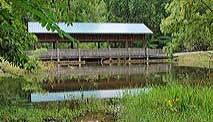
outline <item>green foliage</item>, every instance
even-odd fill
[[[48,79],[47,71],[47,67],[44,66],[44,64],[36,60],[31,60],[30,62],[34,65],[36,65],[34,69],[34,70],[31,71],[23,69],[17,66],[12,63],[8,62],[9,61],[2,59],[4,58],[0,58],[0,79],[8,79],[8,77],[11,81],[15,81],[23,83],[21,89],[27,92],[37,91],[41,91],[42,90],[40,86],[43,81]]]
[[[144,121],[144,122],[152,120],[153,121],[165,122],[166,121],[170,122],[171,121],[212,121],[213,119],[213,103],[212,105],[213,98],[212,93],[213,95],[213,91],[211,87],[205,86],[200,87],[198,86],[192,86],[176,84],[175,85],[174,83],[166,86],[156,86],[152,87],[150,91],[147,93],[143,91],[138,94],[140,95],[135,95],[127,94],[124,98],[122,103],[124,107],[124,108],[120,117],[120,120],[126,122],[132,121],[133,122],[140,122]]]
[[[94,114],[100,114],[107,115],[112,114],[114,109],[112,106],[116,101],[110,101],[106,100],[106,101],[91,98],[88,100],[67,101],[61,102],[41,103],[34,103],[28,104],[30,103],[23,104],[23,103],[18,106],[14,106],[10,105],[6,106],[0,106],[0,120],[11,121],[26,121],[35,122],[50,121],[63,122],[82,121],[82,118],[88,114],[89,113],[96,115]]]
[[[115,22],[134,23],[143,23],[147,25],[154,33],[154,39],[149,37],[145,40],[151,40],[151,41],[155,40],[157,45],[158,46],[153,46],[155,47],[162,48],[164,45],[165,44],[161,38],[159,38],[163,36],[161,33],[160,28],[159,24],[160,25],[162,19],[165,18],[166,14],[164,7],[167,3],[171,1],[172,0],[149,0],[151,1],[143,0],[105,0],[105,1],[107,8],[107,18],[108,22]]]
[[[25,69],[32,72],[33,71],[38,71],[44,68],[42,63],[39,59],[39,55],[40,55],[48,50],[46,49],[36,49],[36,50],[32,52],[32,54],[27,57],[29,58],[27,63],[24,64],[24,69]]]
[[[73,109],[67,108],[70,107],[66,105],[62,105],[65,107],[59,109],[57,104],[55,103],[53,108],[52,109],[50,108],[43,109],[35,106],[36,107],[16,107],[12,106],[7,108],[0,108],[0,118],[1,120],[10,121],[25,121],[36,122],[41,121],[39,122],[46,121],[55,121],[59,122],[68,121],[72,121],[82,113],[85,108],[80,107],[77,109],[71,110]],[[45,105],[48,106],[52,106],[50,105]]]
[[[71,23],[72,21],[68,13],[69,13],[70,6],[68,6],[68,4],[69,0],[65,0],[62,2],[56,2],[48,0],[33,0],[29,1],[23,0],[1,0],[0,3],[0,14],[1,12],[0,19],[0,55],[9,61],[14,63],[16,65],[23,67],[24,64],[28,62],[28,58],[24,52],[28,48],[32,47],[33,43],[37,41],[36,37],[29,33],[28,33],[26,25],[29,20],[33,20],[38,21],[49,30],[55,31],[59,31],[58,32],[61,37],[66,37],[70,39],[71,39],[71,37],[63,32],[57,25],[56,22],[60,21],[64,21],[68,23]]]
[[[70,0],[72,6],[71,7],[71,11],[75,14],[72,14],[73,21],[78,22],[106,22],[107,19],[106,18],[107,11],[106,10],[106,5],[104,1],[102,0]]]
[[[163,50],[166,54],[167,52],[167,54],[171,60],[172,59],[174,58],[173,55],[175,51],[175,49],[177,49],[179,45],[180,44],[176,42],[178,41],[171,40],[168,40],[166,44],[163,48]]]
[[[177,43],[181,46],[174,46],[174,50],[201,50],[212,49],[213,45],[213,22],[213,1],[211,0],[188,0],[190,1],[182,0],[173,0],[171,3],[166,5],[166,10],[169,15],[167,18],[163,19],[162,23],[161,24],[161,31],[166,34],[171,34],[172,38],[173,38],[172,42]]]
[[[171,0],[154,0],[150,1],[142,0],[112,0],[114,1],[105,0],[107,6],[108,12],[108,21],[111,22],[118,22],[137,23],[144,23],[154,31],[154,33],[159,33],[160,31],[159,24],[160,26],[161,20],[163,17],[164,19],[165,13],[164,7],[166,3],[170,1]]]

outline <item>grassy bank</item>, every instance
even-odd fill
[[[11,122],[78,122],[97,121],[110,122],[115,120],[114,108],[112,107],[114,102],[110,101],[108,101],[98,100],[93,98],[93,99],[86,100],[72,101],[55,102],[43,103],[22,103],[24,102],[18,103],[17,100],[14,104],[4,105],[1,104],[0,109],[0,121]]]
[[[92,121],[112,122],[114,121],[125,122],[158,121],[156,122],[185,121],[193,121],[197,122],[204,121],[210,122],[213,121],[213,90],[211,84],[202,84],[202,86],[196,85],[196,80],[189,80],[194,82],[192,83],[187,83],[188,79],[184,77],[179,80],[185,82],[170,83],[175,80],[172,73],[161,78],[165,81],[162,85],[147,86],[151,89],[149,92],[141,92],[137,95],[127,94],[121,99],[108,99],[100,100],[92,98],[90,99],[74,101],[40,103],[30,103],[27,99],[30,92],[39,91],[45,92],[41,88],[42,79],[46,79],[49,77],[45,77],[45,69],[43,72],[39,71],[34,71],[28,72],[25,70],[15,67],[6,61],[2,61],[0,65],[0,121],[4,121],[8,122],[13,121],[24,121],[28,122],[47,121],[53,121],[57,122],[66,121],[76,122],[83,121],[83,122]],[[149,76],[151,81],[157,81],[156,77]],[[207,80],[202,78],[198,82]],[[200,72],[196,72],[195,75],[200,74]],[[205,79],[208,76],[204,75]]]
[[[119,120],[123,122],[138,122],[147,121],[165,122],[165,121],[169,122],[173,121],[194,122],[199,122],[203,121],[208,122],[213,121],[213,90],[211,87],[203,86],[202,87],[196,86],[188,86],[172,84],[173,85],[163,86],[157,86],[152,88],[152,90],[148,93],[141,92],[139,95],[134,95],[128,94],[122,99],[123,109],[121,113],[120,112],[120,116]]]
[[[209,122],[213,121],[213,90],[211,86],[195,86],[175,84],[173,83],[169,85],[159,86],[152,86],[150,92],[139,92],[139,94],[135,95],[129,93],[125,95],[122,99],[108,100],[101,100],[93,99],[74,101],[57,102],[49,103],[39,103],[34,104],[30,103],[21,103],[17,102],[8,104],[2,104],[0,108],[0,119],[7,121],[29,121],[33,122],[42,121],[71,121],[75,122],[84,121],[96,121],[111,122],[115,121],[122,122],[150,122],[148,121],[167,122],[176,121],[187,122],[191,121],[198,122],[204,121]]]
[[[180,66],[186,66],[201,67],[209,68],[209,63],[211,68],[212,67],[213,69],[213,52],[211,51],[209,52],[199,52],[179,53],[174,54],[175,57],[176,55],[176,63]]]

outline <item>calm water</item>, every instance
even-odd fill
[[[41,86],[48,92],[44,93],[31,93],[31,102],[59,101],[74,99],[79,99],[91,97],[102,98],[107,98],[122,97],[123,93],[128,91],[132,93],[136,93],[141,90],[147,92],[152,89],[146,87],[152,85],[164,85],[170,82],[179,82],[185,84],[190,84],[194,85],[196,84],[205,85],[209,85],[213,84],[213,73],[207,69],[204,68],[186,67],[175,66],[170,64],[152,64],[148,65],[132,65],[122,66],[124,65],[116,66],[102,66],[92,65],[79,68],[75,67],[76,68],[62,67],[58,68],[57,70],[50,73],[50,75],[53,75],[56,79],[60,79],[56,82],[47,82]]]

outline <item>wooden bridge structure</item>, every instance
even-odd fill
[[[118,59],[122,58],[126,60],[128,57],[129,61],[132,58],[142,59],[157,58],[164,58],[165,56],[161,49],[148,49],[146,39],[146,35],[154,33],[150,29],[143,24],[139,23],[140,24],[120,23],[73,23],[72,26],[64,23],[58,23],[58,25],[62,30],[71,35],[74,39],[78,40],[76,48],[73,41],[71,41],[66,38],[60,38],[57,32],[53,32],[46,30],[46,28],[41,26],[38,22],[28,22],[28,31],[35,34],[39,40],[37,44],[35,44],[35,48],[38,48],[38,43],[47,43],[52,44],[52,48],[47,50],[47,51],[42,53],[40,56],[41,59],[48,60],[52,59],[57,61],[64,60],[75,60],[82,61],[82,59],[104,59],[108,58],[110,60],[113,58]],[[98,47],[94,49],[81,49],[79,46],[80,43],[94,43],[98,44]],[[64,49],[59,48],[59,43],[64,43],[68,44],[70,48]],[[138,48],[134,48],[134,42],[138,41],[142,43],[142,47]],[[107,43],[107,48],[101,48],[101,43]],[[124,47],[120,46],[124,44]],[[31,53],[31,51],[28,52]]]

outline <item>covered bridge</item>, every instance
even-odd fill
[[[72,25],[68,25],[62,22],[58,23],[58,26],[64,31],[69,34],[74,38],[80,42],[78,43],[94,43],[98,44],[97,48],[91,49],[80,49],[78,44],[76,47],[72,42],[65,38],[60,38],[57,32],[48,31],[45,27],[42,27],[40,23],[36,22],[28,22],[28,31],[35,34],[38,37],[39,43],[52,43],[52,49],[48,49],[48,51],[42,54],[39,58],[46,59],[58,59],[62,60],[79,59],[79,60],[83,59],[87,59],[120,58],[140,58],[155,57],[159,57],[163,56],[160,49],[147,49],[146,35],[153,33],[147,26],[141,23],[136,24],[126,23],[73,23]],[[63,49],[59,48],[59,43],[64,43],[69,45],[69,48]],[[142,41],[142,46],[139,48],[135,48],[133,43],[137,41],[138,42]],[[101,43],[106,43],[106,48],[101,48]]]

